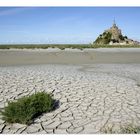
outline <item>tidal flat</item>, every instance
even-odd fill
[[[2,120],[2,116],[0,116],[0,133],[7,134],[13,133],[29,134],[33,133],[38,134],[96,134],[105,133],[107,129],[111,129],[114,133],[121,133],[121,128],[130,125],[138,127],[140,126],[140,49],[121,49],[118,48],[114,49],[99,49],[93,50],[87,49],[83,51],[77,50],[47,50],[0,50],[0,108],[2,109],[7,105],[7,101],[13,101],[25,96],[31,95],[37,92],[44,91],[50,93],[53,91],[54,99],[59,100],[59,107],[55,110],[49,113],[45,113],[34,120],[34,122],[30,125],[16,124],[9,124]]]

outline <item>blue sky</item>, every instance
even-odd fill
[[[28,43],[38,43],[46,44],[50,43],[53,44],[57,44],[65,43],[63,44],[89,43],[93,42],[100,33],[112,26],[113,21],[114,17],[117,25],[122,29],[123,34],[135,40],[140,40],[140,7],[8,7],[0,7],[0,44],[19,43],[17,44]]]

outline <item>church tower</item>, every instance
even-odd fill
[[[117,27],[116,24],[115,19],[114,17],[113,23],[113,27]]]
[[[121,31],[116,24],[115,19],[114,19],[112,27],[108,30],[106,30],[112,34],[111,40],[112,39],[118,41],[119,41],[119,36],[123,35],[122,34]]]

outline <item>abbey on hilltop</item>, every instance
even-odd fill
[[[100,44],[98,45],[102,44],[117,45],[128,45],[126,44],[131,45],[139,45],[139,42],[133,40],[128,38],[127,36],[123,36],[121,31],[117,26],[115,22],[115,19],[112,26],[112,27],[104,31],[102,35],[101,33],[96,40],[95,39],[94,44]]]

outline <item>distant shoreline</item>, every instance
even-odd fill
[[[51,64],[94,64],[98,64],[115,63],[120,64],[135,63],[140,64],[140,48],[107,48],[87,49],[82,50],[74,49],[68,49],[62,50],[55,48],[53,49],[8,49],[9,50],[6,49],[0,50],[0,66],[22,65]]]
[[[9,51],[13,52],[11,51],[15,51],[19,52],[17,51],[30,52],[140,52],[140,48],[119,48],[115,47],[117,48],[85,48],[81,50],[82,49],[72,48],[67,48],[62,50],[59,48],[48,48],[44,49],[40,48],[31,48],[27,49],[27,48],[22,49],[18,48],[2,49],[0,49],[1,52],[7,51],[11,52]]]
[[[62,50],[69,49],[81,49],[79,50],[88,49],[104,48],[140,48],[140,45],[97,45],[93,44],[95,45],[91,44],[6,44],[8,45],[4,44],[6,45],[0,45],[0,50],[3,49],[46,49],[50,48],[48,49],[53,49],[53,48]]]

